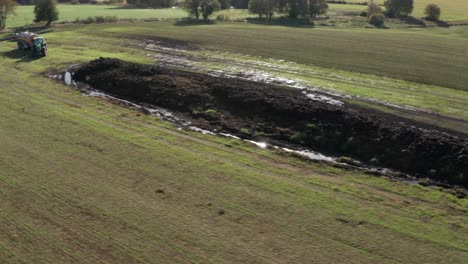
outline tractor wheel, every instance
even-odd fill
[[[42,53],[45,58],[48,54],[48,49],[49,48],[45,47],[42,49]]]
[[[23,50],[23,44],[22,43],[18,41],[17,44],[18,50]]]

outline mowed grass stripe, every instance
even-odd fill
[[[79,172],[67,171],[66,167],[58,168],[58,163],[62,163],[65,159],[44,160],[40,152],[35,152],[22,145],[18,151],[20,153],[31,153],[32,157],[29,160],[29,165],[34,166],[36,173],[48,175],[48,179],[38,178],[32,182],[22,182],[16,185],[15,189],[24,189],[24,193],[32,192],[38,195],[35,199],[48,201],[47,208],[57,215],[53,216],[49,216],[48,212],[40,210],[45,206],[29,206],[26,200],[23,209],[31,213],[36,224],[47,226],[53,229],[59,229],[65,233],[65,240],[71,237],[74,237],[71,242],[84,250],[81,254],[91,251],[97,250],[93,245],[88,242],[103,239],[103,242],[109,242],[107,237],[103,237],[98,228],[91,228],[80,230],[84,223],[90,223],[89,218],[95,216],[99,216],[101,212],[97,212],[95,215],[91,213],[93,211],[77,204],[78,197],[74,197],[67,199],[66,193],[61,193],[56,191],[64,187],[68,187],[73,184],[73,177],[80,177]],[[21,173],[21,171],[13,171],[9,176],[15,175],[17,179],[25,180],[26,177],[19,176],[28,176],[30,172],[25,172]],[[22,164],[15,164],[15,159],[8,162],[18,168],[24,168],[28,166]],[[108,259],[104,251],[98,252],[99,257],[95,261],[101,258]],[[69,226],[60,227],[60,223],[68,221]],[[42,187],[48,185],[54,191],[50,192]],[[78,221],[74,223],[69,221],[78,215]],[[90,181],[83,181],[87,184],[86,189],[91,188]],[[57,171],[65,171],[68,173],[60,173]],[[40,166],[44,163],[46,167]],[[100,228],[106,228],[101,226]]]
[[[118,173],[114,171],[107,171],[107,173],[113,174],[117,177],[112,181],[106,181],[109,179],[103,179],[99,176],[105,173],[98,170],[95,172],[89,175],[89,178],[85,179],[81,177],[87,175],[90,173],[85,170],[84,172],[82,171],[75,177],[80,177],[83,182],[89,182],[89,183],[93,182],[93,186],[96,182],[101,182],[99,190],[93,190],[92,186],[87,185],[82,188],[85,190],[91,189],[85,194],[91,197],[95,196],[97,193],[101,192],[109,197],[101,197],[96,199],[104,201],[111,199],[118,199],[117,197],[109,196],[108,195],[114,192],[121,194],[115,196],[119,196],[123,193],[127,192],[126,188],[116,186],[115,179],[118,179]],[[57,179],[50,179],[51,177],[48,179],[62,184],[67,184],[60,179],[65,175],[56,174]],[[89,210],[89,205],[82,209],[86,209],[84,213],[90,216],[96,216],[93,214],[91,214],[92,210]],[[65,169],[71,164],[67,164],[66,160],[61,159],[60,162]],[[165,232],[163,231],[169,227],[165,225],[164,229],[152,234],[158,234],[162,235],[168,231]],[[92,241],[99,240],[99,237],[87,238],[88,243]],[[141,199],[136,197],[130,201],[130,203],[137,203]],[[55,196],[59,197],[67,197],[65,192]],[[77,223],[87,223],[86,219],[82,219],[77,221]],[[64,204],[74,204],[72,200],[67,201],[63,201]],[[45,173],[49,175],[53,177],[54,173],[50,171]],[[52,164],[48,164],[55,169],[63,170],[63,168],[54,168],[57,166],[52,166]],[[103,213],[101,207],[101,212],[97,211],[97,217]],[[161,221],[169,223],[169,224],[174,222],[171,220]],[[74,173],[67,173],[66,176],[72,176]],[[102,225],[97,230],[105,228]],[[39,159],[38,163],[43,163],[43,161]],[[71,182],[68,184],[76,184],[75,182]],[[127,195],[127,199],[131,197],[131,195]],[[58,186],[54,186],[56,190],[60,185]],[[103,186],[110,186],[104,189]],[[78,206],[79,211],[83,210]],[[159,248],[163,247],[162,245],[158,245]],[[114,251],[118,252],[122,250],[115,250]],[[37,153],[37,156],[40,156],[40,153]],[[65,214],[63,211],[60,215]],[[65,153],[64,157],[68,157]],[[111,223],[103,223],[107,225]],[[88,229],[92,230],[95,228],[90,228]],[[109,242],[104,240],[101,242]],[[136,245],[135,249],[140,247],[137,246]],[[45,200],[50,200],[50,196],[49,198]],[[77,161],[75,159],[75,164]],[[63,207],[62,205],[58,207]],[[149,208],[144,209],[148,210]],[[93,167],[90,163],[91,167]],[[62,154],[59,155],[62,156]],[[105,219],[100,219],[103,220]],[[139,245],[142,246],[144,245]]]
[[[100,179],[99,175],[107,175],[104,171],[88,172],[84,168],[84,173],[92,173],[91,176],[93,178],[97,178],[93,180],[95,181]],[[115,180],[116,179],[102,179],[104,185],[104,183],[108,183],[112,184]],[[115,176],[119,175],[119,172],[113,171],[110,168],[106,168],[106,170],[111,170],[106,172],[111,174],[115,173],[114,177]],[[63,163],[63,166],[73,166],[73,164],[68,164],[67,160],[61,160],[61,163]],[[60,156],[69,157],[69,153],[61,154],[60,152],[56,155]],[[97,167],[98,168],[100,167],[98,166],[93,166],[93,164],[88,164],[88,160],[86,163],[91,166],[90,167],[90,168],[94,168],[95,171]],[[70,162],[76,163],[79,160],[74,160],[72,156]],[[130,153],[126,153],[131,156],[132,155],[131,151]],[[111,189],[113,190],[116,189],[115,186]],[[118,188],[117,191],[123,191]],[[168,223],[172,223],[172,221],[167,221]],[[57,145],[53,148],[57,149]],[[90,156],[90,160],[94,157]],[[127,164],[121,164],[125,166]],[[91,181],[93,179],[87,179]],[[84,131],[80,132],[83,133]],[[114,150],[117,151],[118,153],[118,150]],[[95,153],[92,154],[95,155]]]
[[[329,241],[332,242],[334,241]]]

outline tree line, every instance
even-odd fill
[[[326,0],[232,0],[232,3],[247,5],[250,12],[258,15],[260,19],[265,18],[271,19],[276,14],[286,14],[291,18],[296,19],[315,18],[319,15],[325,14],[329,8]],[[370,23],[379,26],[383,25],[384,17],[403,17],[408,16],[413,12],[414,6],[414,0],[388,0],[384,2],[385,12],[383,11],[381,6],[370,0],[365,14],[369,19]],[[229,3],[225,3],[230,0],[219,0],[224,2],[218,2],[218,0],[186,0],[184,7],[188,10],[189,14],[198,19],[202,18],[206,20],[210,17],[213,12],[219,9],[229,7]],[[426,20],[438,21],[441,13],[440,7],[434,4],[430,4],[425,8]]]
[[[267,18],[271,20],[275,14],[286,14],[291,18],[313,18],[326,13],[328,9],[328,5],[325,0],[185,0],[183,6],[188,12],[192,16],[196,19],[208,20],[211,15],[218,9],[224,9],[232,7],[241,8],[248,8],[250,12],[256,14],[261,18]],[[35,5],[34,11],[36,23],[44,21],[49,25],[54,21],[58,20],[57,0],[0,0],[0,31],[5,28],[7,19],[10,15],[14,15],[18,1],[34,1]],[[383,26],[385,16],[390,17],[396,17],[407,16],[412,13],[414,6],[414,0],[388,0],[384,2],[385,9],[385,13],[382,9],[380,5],[370,0],[365,15],[369,18],[369,22],[377,26]],[[127,0],[128,5],[145,8],[148,7],[154,8],[169,7],[173,6],[175,0]],[[434,4],[428,4],[425,9],[426,19],[436,21],[440,19],[441,8]]]
[[[413,11],[414,7],[414,0],[388,0],[384,2],[385,11],[383,11],[382,7],[376,3],[372,0],[368,1],[368,7],[364,14],[369,18],[369,23],[379,27],[383,26],[385,17],[396,18],[406,17],[410,15]],[[424,10],[426,20],[435,21],[439,21],[441,13],[440,7],[435,4],[428,4]]]
[[[294,18],[305,18],[309,17],[314,18],[319,15],[327,13],[328,5],[325,0],[250,0],[249,5],[249,9],[251,13],[255,13],[261,18],[266,17],[271,20],[272,16],[276,13],[288,14],[289,17]]]
[[[126,0],[127,4],[131,6],[145,8],[149,7],[154,8],[165,8],[174,6],[179,4],[179,1],[175,0]],[[232,7],[238,9],[248,9],[249,0],[217,0],[209,4],[209,6],[214,6],[218,9],[227,9]],[[184,6],[191,5],[185,1]]]
[[[266,17],[270,19],[277,13],[288,14],[289,17],[294,18],[303,18],[310,17],[314,18],[318,15],[326,13],[328,6],[325,0],[251,0],[243,1],[235,0],[236,4],[246,5],[250,12],[259,15],[260,18]],[[216,0],[185,0],[184,8],[188,10],[189,14],[198,19],[202,18],[206,21],[211,15],[215,11],[223,8],[223,4]]]

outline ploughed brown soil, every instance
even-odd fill
[[[342,107],[314,101],[306,97],[300,90],[273,85],[242,80],[221,78],[202,74],[148,65],[135,64],[115,59],[105,59],[101,58],[80,67],[75,73],[74,77],[76,81],[88,83],[95,88],[125,99],[159,106],[190,116],[196,126],[206,129],[215,129],[246,138],[264,138],[301,145],[326,153],[341,156],[348,156],[375,165],[382,166],[406,172],[419,177],[429,177],[446,183],[468,186],[468,140],[464,137],[458,137],[439,131],[421,129],[398,118],[350,105]]]

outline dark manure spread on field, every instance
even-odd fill
[[[411,174],[418,177],[428,177],[445,183],[468,186],[468,142],[465,138],[434,130],[427,130],[378,112],[345,105],[341,107],[309,99],[300,90],[286,87],[237,79],[216,77],[208,75],[150,65],[137,64],[114,59],[101,58],[75,69],[74,80],[88,84],[95,88],[124,99],[166,108],[188,117],[197,126],[204,129],[221,131],[248,139],[259,138],[307,147],[327,154],[352,157],[372,165],[387,167]]]

